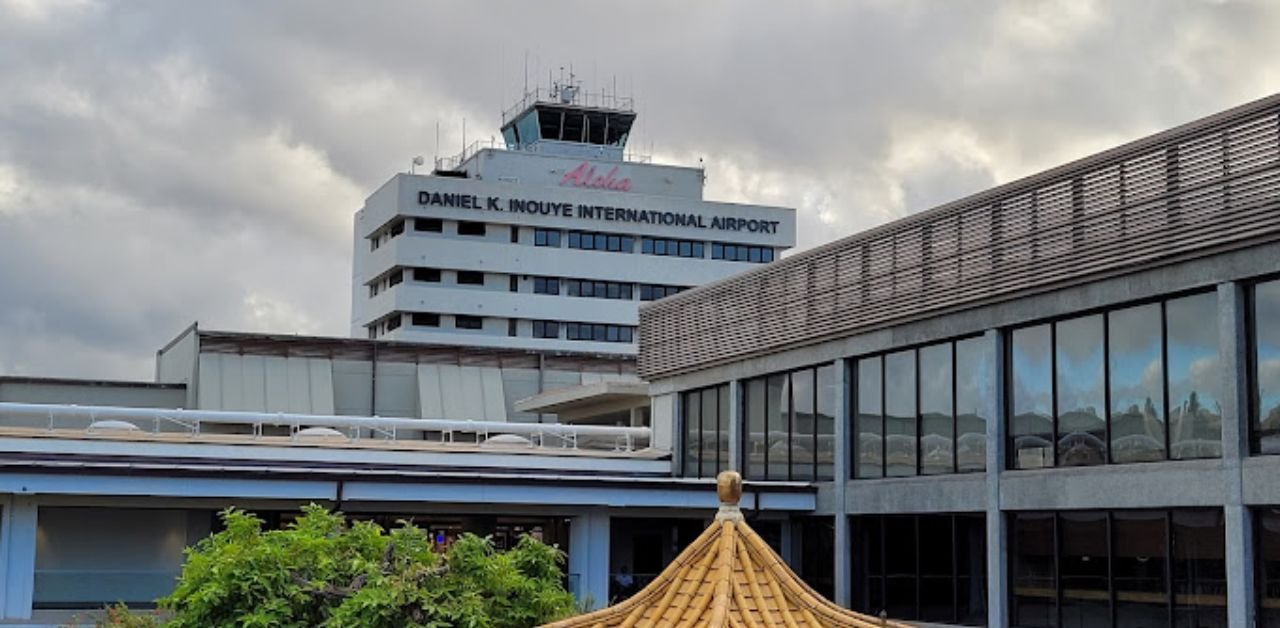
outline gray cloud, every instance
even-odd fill
[[[147,378],[153,351],[195,318],[210,327],[344,335],[349,311],[350,219],[364,197],[416,154],[433,154],[436,123],[441,124],[441,153],[456,152],[464,117],[470,140],[496,135],[502,109],[518,95],[526,52],[533,84],[572,61],[579,76],[597,87],[613,83],[636,96],[640,117],[633,148],[664,161],[707,164],[709,198],[796,206],[806,247],[1263,95],[1280,79],[1280,69],[1261,61],[1280,53],[1280,10],[1273,4],[1236,2],[818,3],[803,6],[760,2],[529,3],[153,2],[103,3],[90,0],[0,0],[0,223],[0,372]]]

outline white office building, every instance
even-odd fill
[[[456,157],[437,161],[430,175],[397,174],[369,197],[355,217],[351,334],[355,337],[455,345],[634,355],[639,305],[770,262],[795,243],[795,215],[793,209],[706,201],[703,197],[704,171],[700,168],[652,164],[626,155],[625,148],[636,114],[629,99],[582,92],[572,85],[531,92],[502,117],[505,148],[475,144]]]

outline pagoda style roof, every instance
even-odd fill
[[[855,613],[826,600],[803,582],[746,522],[738,506],[742,489],[742,478],[737,472],[725,471],[716,480],[722,505],[714,523],[675,559],[654,581],[628,600],[608,608],[549,624],[544,628],[631,628],[662,627],[758,628],[778,626],[800,627],[909,628],[906,624]]]

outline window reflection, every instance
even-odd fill
[[[817,455],[816,456],[816,480],[833,480],[836,454],[835,417],[839,382],[835,366],[827,365],[816,370],[816,391],[817,395],[815,421]]]
[[[833,478],[835,455],[835,431],[836,377],[834,365],[827,365],[751,379],[745,382],[744,410],[747,426],[744,442],[745,474],[750,479],[809,481],[829,480]]]
[[[744,408],[747,419],[746,424],[746,441],[744,449],[745,476],[749,479],[760,480],[765,479],[764,467],[767,449],[766,440],[765,378],[756,378],[745,383]]]
[[[1108,331],[1111,439],[1111,459],[1120,463],[1163,460],[1165,445],[1163,378],[1163,364],[1161,355],[1160,304],[1149,304],[1108,313]]]
[[[993,407],[992,354],[984,338],[976,337],[954,342],[946,342],[857,360],[854,364],[854,408],[853,476],[859,478],[942,474],[984,470],[986,453],[986,421]]]
[[[884,476],[883,447],[883,439],[884,429],[882,411],[883,375],[880,357],[858,360],[857,367],[855,446],[855,476],[862,478],[875,478]]]
[[[950,473],[954,471],[954,455],[955,437],[954,432],[952,343],[922,347],[919,351],[919,393],[921,433],[919,446],[921,474],[935,474]]]
[[[1014,467],[1020,469],[1048,467],[1053,465],[1052,371],[1051,330],[1048,324],[1014,330],[1011,335],[1012,389],[1012,410],[1010,432]]]
[[[813,478],[814,470],[815,443],[814,439],[816,418],[815,407],[815,393],[814,370],[806,369],[790,373],[792,410],[791,415],[791,477],[800,480],[808,480]]]
[[[889,354],[885,358],[885,450],[886,472],[887,476],[916,476],[916,363],[914,350]]]
[[[1255,427],[1256,451],[1268,454],[1280,453],[1280,280],[1256,285],[1253,296],[1253,313],[1255,354],[1253,368],[1255,416]]]
[[[1095,315],[1063,321],[1056,325],[1055,342],[1057,401],[1058,464],[1062,466],[1100,465],[1106,462],[1106,431],[1103,413],[1104,405],[1103,328],[1102,317]]]
[[[993,389],[991,385],[991,357],[983,338],[979,337],[955,342],[955,375],[956,453],[957,469],[962,472],[971,471],[983,471],[986,467],[987,417],[991,416],[990,394]]]
[[[1009,433],[1010,467],[1017,469],[1123,463],[1222,456],[1217,293],[1204,293],[1157,303],[1126,308],[1013,330],[1009,335],[1010,403]],[[1056,443],[1054,456],[1049,444]]]
[[[1169,407],[1170,458],[1177,459],[1221,457],[1221,424],[1219,351],[1217,317],[1217,297],[1215,293],[1206,293],[1169,301],[1166,305]]]
[[[688,477],[714,477],[718,472],[727,468],[728,456],[728,384],[682,393],[683,433],[683,476]]]
[[[788,480],[789,458],[788,452],[789,442],[788,425],[789,421],[786,402],[786,375],[774,375],[767,378],[765,403],[766,407],[767,451],[765,463],[767,480]]]

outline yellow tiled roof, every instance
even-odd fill
[[[544,628],[589,628],[707,627],[758,628],[778,626],[800,627],[910,628],[904,624],[851,612],[824,599],[796,576],[744,520],[737,505],[741,494],[741,478],[736,472],[725,472],[717,479],[722,505],[715,522],[687,548],[651,583],[633,597],[615,606],[550,624]]]

